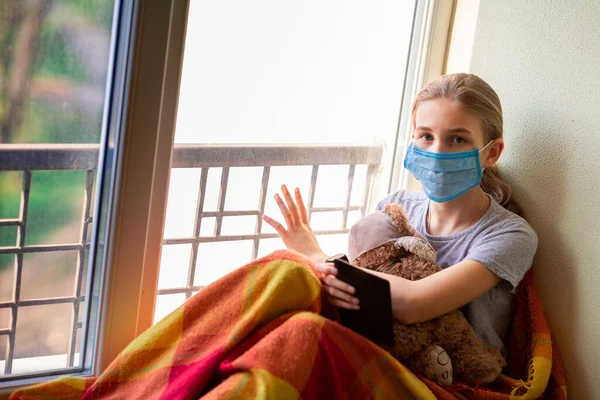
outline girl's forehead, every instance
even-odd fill
[[[465,128],[472,132],[481,131],[481,122],[479,118],[469,110],[457,104],[450,99],[446,98],[438,98],[427,100],[420,102],[416,110],[415,117],[415,126],[418,128],[427,128],[433,130],[448,130],[460,128]]]

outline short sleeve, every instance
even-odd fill
[[[470,247],[465,258],[480,262],[502,279],[510,283],[514,289],[519,285],[525,274],[531,267],[538,243],[537,235],[531,226],[523,219],[511,219],[501,226],[480,234]]]
[[[415,200],[420,200],[420,193],[416,192],[411,192],[403,190],[399,190],[389,194],[378,203],[376,207],[376,210],[382,211],[386,205],[391,203],[400,204],[406,209],[410,208],[406,203]]]
[[[402,191],[397,191],[399,192],[391,193],[389,194],[378,203],[375,210],[382,211],[387,204],[400,202],[399,201]]]

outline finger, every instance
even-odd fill
[[[334,275],[335,276],[338,272],[336,268],[334,267],[332,263],[320,263],[316,265],[317,272],[318,271],[324,274]]]
[[[325,286],[325,291],[330,295],[351,304],[355,304],[355,305],[359,304],[359,299],[350,295],[347,292],[343,291],[331,286]]]
[[[278,222],[271,218],[265,215],[261,216],[265,222],[275,229],[280,236],[283,237],[283,235],[287,233],[286,229]]]
[[[295,188],[295,196],[298,209],[299,216],[301,221],[306,224],[308,225],[308,218],[305,205],[302,198],[299,188]]]
[[[351,295],[351,294],[355,294],[356,290],[350,285],[336,278],[335,276],[331,275],[326,275],[323,279],[326,285],[331,286],[339,290]]]
[[[282,185],[281,189],[291,216],[292,219],[294,223],[301,221],[296,204],[286,186],[287,185]]]
[[[332,304],[335,306],[342,308],[353,310],[359,310],[360,306],[355,304],[349,303],[347,302],[334,297],[330,297],[329,300],[330,304]]]
[[[280,210],[288,228],[292,227],[294,225],[293,222],[290,212],[280,196],[277,194],[274,195],[275,199],[278,206]]]

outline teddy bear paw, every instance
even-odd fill
[[[438,385],[450,385],[453,381],[453,370],[451,360],[448,354],[444,349],[437,345],[432,345],[429,350],[430,364],[434,380]]]

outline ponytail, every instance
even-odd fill
[[[497,166],[495,165],[486,168],[483,173],[480,185],[484,192],[491,196],[495,201],[508,210],[524,218],[525,218],[523,210],[516,200],[512,196],[512,189],[503,179]]]

